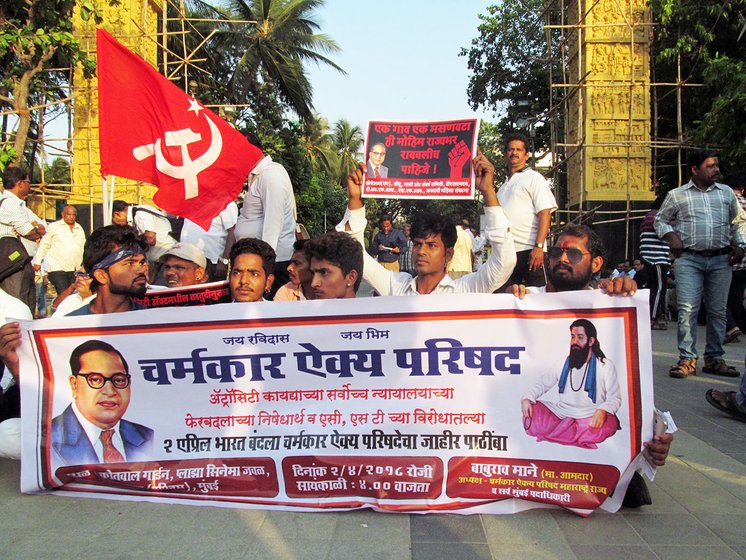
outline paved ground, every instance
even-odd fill
[[[636,559],[715,560],[746,559],[746,426],[721,414],[704,401],[704,393],[708,387],[735,388],[738,382],[701,374],[686,380],[669,379],[666,371],[676,358],[674,330],[652,333],[657,406],[671,411],[679,427],[670,460],[650,486],[654,504],[637,510],[622,510],[616,514],[596,513],[586,519],[560,511],[535,511],[505,516],[413,515],[380,514],[368,511],[344,513],[283,513],[27,495],[18,493],[19,463],[0,459],[0,559],[81,559],[172,558],[181,559],[232,558],[292,560],[309,559],[421,559],[425,560],[533,559]],[[727,347],[728,362],[743,370],[745,340]]]

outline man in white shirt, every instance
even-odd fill
[[[20,459],[20,435],[21,431],[20,410],[20,392],[14,376],[0,361],[0,458]],[[0,323],[4,324],[9,321],[16,320],[29,320],[33,318],[29,309],[23,302],[0,289]]]
[[[77,211],[74,206],[68,205],[63,208],[61,219],[49,225],[45,234],[33,259],[33,266],[35,271],[40,272],[43,259],[47,257],[48,277],[58,294],[63,293],[74,280],[74,273],[82,264],[83,251],[86,239],[84,230],[76,221]]]
[[[248,189],[234,231],[234,236],[236,241],[248,238],[260,239],[268,243],[277,254],[273,272],[275,279],[274,286],[268,295],[268,299],[272,299],[278,288],[290,280],[287,270],[293,251],[293,245],[296,239],[296,209],[294,193],[289,175],[283,166],[273,161],[269,155],[265,156],[252,170],[248,179]],[[262,150],[261,143],[255,135],[247,133],[247,138],[251,144]],[[230,238],[228,244],[232,245]]]
[[[185,218],[180,238],[181,242],[193,244],[203,251],[207,260],[207,274],[211,281],[226,280],[228,259],[225,251],[228,238],[237,222],[239,211],[236,202],[230,202],[222,212],[212,220],[208,231],[203,230],[200,226]]]
[[[40,239],[46,232],[44,226],[29,218],[29,214],[25,201],[30,192],[30,181],[27,173],[24,169],[17,167],[7,167],[2,176],[4,190],[0,195],[0,237],[4,237],[34,241]],[[34,280],[34,270],[26,250],[21,244],[13,242],[19,248],[12,251],[19,258],[27,259],[23,268],[6,277],[0,281],[0,287],[8,293],[24,302],[33,313],[36,307],[36,290]]]
[[[501,206],[511,224],[517,253],[517,264],[506,285],[521,284],[532,286],[542,286],[546,284],[546,276],[544,268],[544,249],[550,226],[551,215],[557,208],[556,201],[547,181],[543,176],[529,166],[528,138],[521,134],[511,134],[505,140],[505,155],[509,175],[497,194]]]
[[[409,273],[388,271],[364,251],[364,279],[381,295],[425,295],[433,293],[491,293],[507,280],[515,264],[515,250],[509,224],[498,202],[494,189],[494,167],[480,151],[473,162],[476,184],[484,199],[485,209],[485,234],[492,246],[490,258],[475,272],[454,280],[446,272],[446,266],[452,257],[457,237],[456,228],[452,222],[437,215],[418,215],[411,225],[411,236],[413,241],[412,261],[417,274],[414,278]],[[337,231],[348,231],[364,248],[365,210],[361,196],[361,186],[366,166],[361,163],[348,179],[348,206],[344,219],[337,227]]]
[[[149,247],[146,254],[151,271],[151,280],[156,277],[158,270],[157,262],[177,241],[171,234],[172,230],[171,222],[162,211],[154,207],[146,205],[131,205],[125,201],[115,200],[112,207],[112,223],[116,225],[133,225],[138,233],[143,236]]]

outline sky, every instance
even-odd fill
[[[343,118],[364,129],[370,120],[430,121],[475,117],[497,120],[492,112],[474,111],[469,107],[466,93],[470,74],[467,67],[467,57],[458,56],[462,47],[467,48],[478,35],[479,13],[486,14],[488,5],[496,3],[484,0],[373,0],[326,0],[324,7],[317,10],[316,19],[322,31],[336,41],[343,51],[329,57],[349,74],[345,77],[332,68],[318,68],[313,63],[307,67],[314,94],[313,99],[315,110],[329,120],[330,125]]]

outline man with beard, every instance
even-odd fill
[[[132,300],[131,297],[141,297],[146,293],[148,266],[144,252],[148,245],[131,226],[112,225],[97,229],[91,235],[85,245],[83,257],[83,265],[91,280],[90,288],[97,296],[90,302],[66,316],[114,313],[144,309],[144,307]],[[21,343],[21,330],[18,322],[9,322],[0,328],[0,358],[17,381],[19,377],[19,360],[16,350]]]
[[[616,413],[621,405],[621,394],[615,367],[602,351],[595,326],[586,319],[578,319],[570,325],[570,353],[561,371],[547,373],[539,382],[521,401],[522,415],[526,432],[540,440],[592,449],[616,432],[620,426]],[[548,392],[558,386],[559,400],[537,399]]]
[[[66,315],[74,316],[120,312],[143,309],[141,305],[131,299],[135,297],[143,297],[147,289],[148,264],[145,254],[147,243],[139,237],[133,227],[118,225],[113,225],[94,230],[84,248],[83,263],[86,272],[92,279],[90,288],[97,296],[90,303]]]
[[[592,289],[590,283],[593,275],[603,268],[605,248],[596,233],[586,226],[569,225],[561,232],[554,246],[550,247],[547,253],[547,286],[539,288],[527,288],[523,285],[511,285],[506,291],[522,299],[528,293],[559,292]],[[653,440],[644,443],[647,458],[656,467],[664,465],[674,436],[668,433],[653,436]],[[631,481],[624,498],[624,507],[636,507],[652,503],[648,490],[641,475],[636,471]],[[632,296],[637,288],[633,279],[626,276],[604,281],[598,286],[609,295]]]

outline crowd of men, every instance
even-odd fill
[[[385,177],[385,146],[373,146],[368,164],[361,163],[348,178],[348,207],[336,230],[308,240],[298,239],[294,193],[286,170],[266,155],[248,177],[248,191],[240,212],[233,202],[214,221],[207,233],[185,225],[186,238],[176,233],[169,217],[156,208],[114,201],[111,225],[94,230],[79,252],[80,232],[72,206],[64,207],[61,220],[46,229],[24,214],[29,178],[20,168],[9,168],[3,176],[5,191],[0,197],[0,235],[41,241],[37,258],[2,282],[3,308],[8,319],[28,319],[34,308],[26,285],[28,274],[46,258],[51,279],[58,293],[57,312],[64,307],[66,315],[86,315],[141,310],[138,300],[150,289],[168,289],[227,279],[231,302],[248,303],[266,300],[293,301],[355,297],[363,279],[381,296],[509,292],[521,297],[536,291],[555,292],[589,289],[605,262],[603,243],[588,227],[568,227],[548,246],[549,224],[557,205],[548,182],[529,166],[528,139],[518,134],[506,138],[507,178],[499,189],[495,189],[495,167],[479,150],[472,163],[476,186],[485,204],[480,243],[468,230],[469,222],[456,224],[445,216],[421,213],[402,231],[393,228],[391,217],[385,215],[369,252],[365,250],[364,238],[367,222],[361,192],[364,176]],[[745,217],[730,189],[717,183],[717,157],[708,153],[690,160],[691,181],[668,195],[653,220],[655,231],[675,255],[679,301],[679,362],[670,375],[682,378],[696,371],[696,316],[703,289],[708,293],[708,334],[704,372],[731,377],[735,372],[722,360],[727,287],[723,290],[724,270],[743,255]],[[20,343],[20,325],[12,320],[0,328],[0,355],[8,372],[3,376],[0,397],[7,398],[20,373],[16,349]],[[591,415],[571,419],[582,424],[586,442],[596,442],[590,430],[613,430],[613,412],[584,408]],[[735,417],[746,412],[743,382],[740,394],[708,391],[707,400]],[[631,274],[620,274],[598,285],[610,295],[630,295],[637,290]],[[652,463],[664,464],[673,436],[665,433],[646,443]],[[537,413],[539,391],[525,398],[524,413],[528,418]],[[460,244],[468,248],[466,265],[448,269]],[[699,209],[708,207],[721,225],[700,224]],[[474,267],[476,247],[490,245],[488,258]],[[583,340],[597,340],[586,324],[575,326]],[[565,420],[541,409],[548,422]],[[631,506],[648,502],[639,496],[628,501]],[[249,139],[261,149],[257,138]]]

